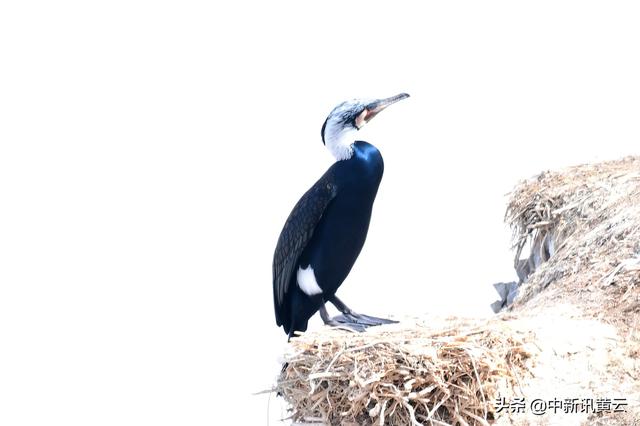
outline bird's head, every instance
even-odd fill
[[[352,144],[355,142],[353,133],[360,129],[381,111],[396,102],[409,97],[407,93],[403,93],[384,99],[368,100],[356,99],[344,102],[335,107],[331,112],[323,124],[321,132],[323,142],[337,160],[342,160],[350,158],[353,153]]]

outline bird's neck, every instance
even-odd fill
[[[354,128],[349,128],[327,125],[324,136],[326,146],[337,161],[350,159],[353,155],[353,144],[355,141],[355,134],[358,130]]]

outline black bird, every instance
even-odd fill
[[[337,160],[317,182],[305,193],[292,210],[279,237],[273,258],[273,287],[276,322],[291,337],[297,331],[305,331],[310,318],[319,310],[325,324],[343,326],[360,331],[369,326],[393,322],[389,320],[355,313],[336,297],[335,293],[349,273],[361,251],[367,235],[372,208],[383,173],[383,159],[378,149],[365,141],[355,141],[355,133],[387,106],[410,96],[404,93],[389,98],[370,101],[356,100],[343,102],[332,110],[322,127],[321,134],[323,142]],[[343,314],[330,319],[324,304],[329,301]]]

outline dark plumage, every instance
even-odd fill
[[[337,189],[330,174],[330,169],[303,196],[294,207],[287,220],[278,240],[273,261],[273,282],[276,322],[278,326],[284,325],[285,331],[289,331],[291,327],[291,298],[288,292],[298,290],[296,284],[296,272],[300,264],[300,258],[312,237],[315,229],[318,224],[328,205],[337,193]]]
[[[402,94],[395,97],[371,102],[353,101],[342,103],[332,111],[322,128],[323,141],[338,160],[301,198],[290,213],[278,240],[273,259],[273,287],[276,322],[291,337],[295,331],[305,331],[310,317],[319,310],[326,324],[341,325],[360,330],[367,326],[391,322],[387,320],[354,313],[335,296],[337,290],[349,273],[363,247],[367,234],[373,205],[383,173],[384,166],[381,154],[374,146],[366,142],[352,140],[351,135],[380,111],[395,102],[409,96]],[[333,319],[328,318],[324,305],[329,300],[344,314]]]

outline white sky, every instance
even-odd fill
[[[632,2],[432,2],[426,3],[352,2],[240,2],[224,7],[208,2],[20,2],[0,5],[0,424],[129,425],[203,425],[268,423],[267,399],[250,394],[269,387],[278,371],[277,360],[286,338],[275,325],[272,311],[271,260],[278,234],[294,203],[333,161],[318,136],[325,116],[339,101],[355,97],[384,97],[407,91],[412,96],[379,115],[359,135],[383,151],[386,170],[376,202],[367,245],[339,294],[352,308],[375,315],[428,313],[489,314],[493,282],[513,280],[508,230],[502,225],[506,193],[520,179],[550,168],[638,153],[640,134],[640,7]]]

